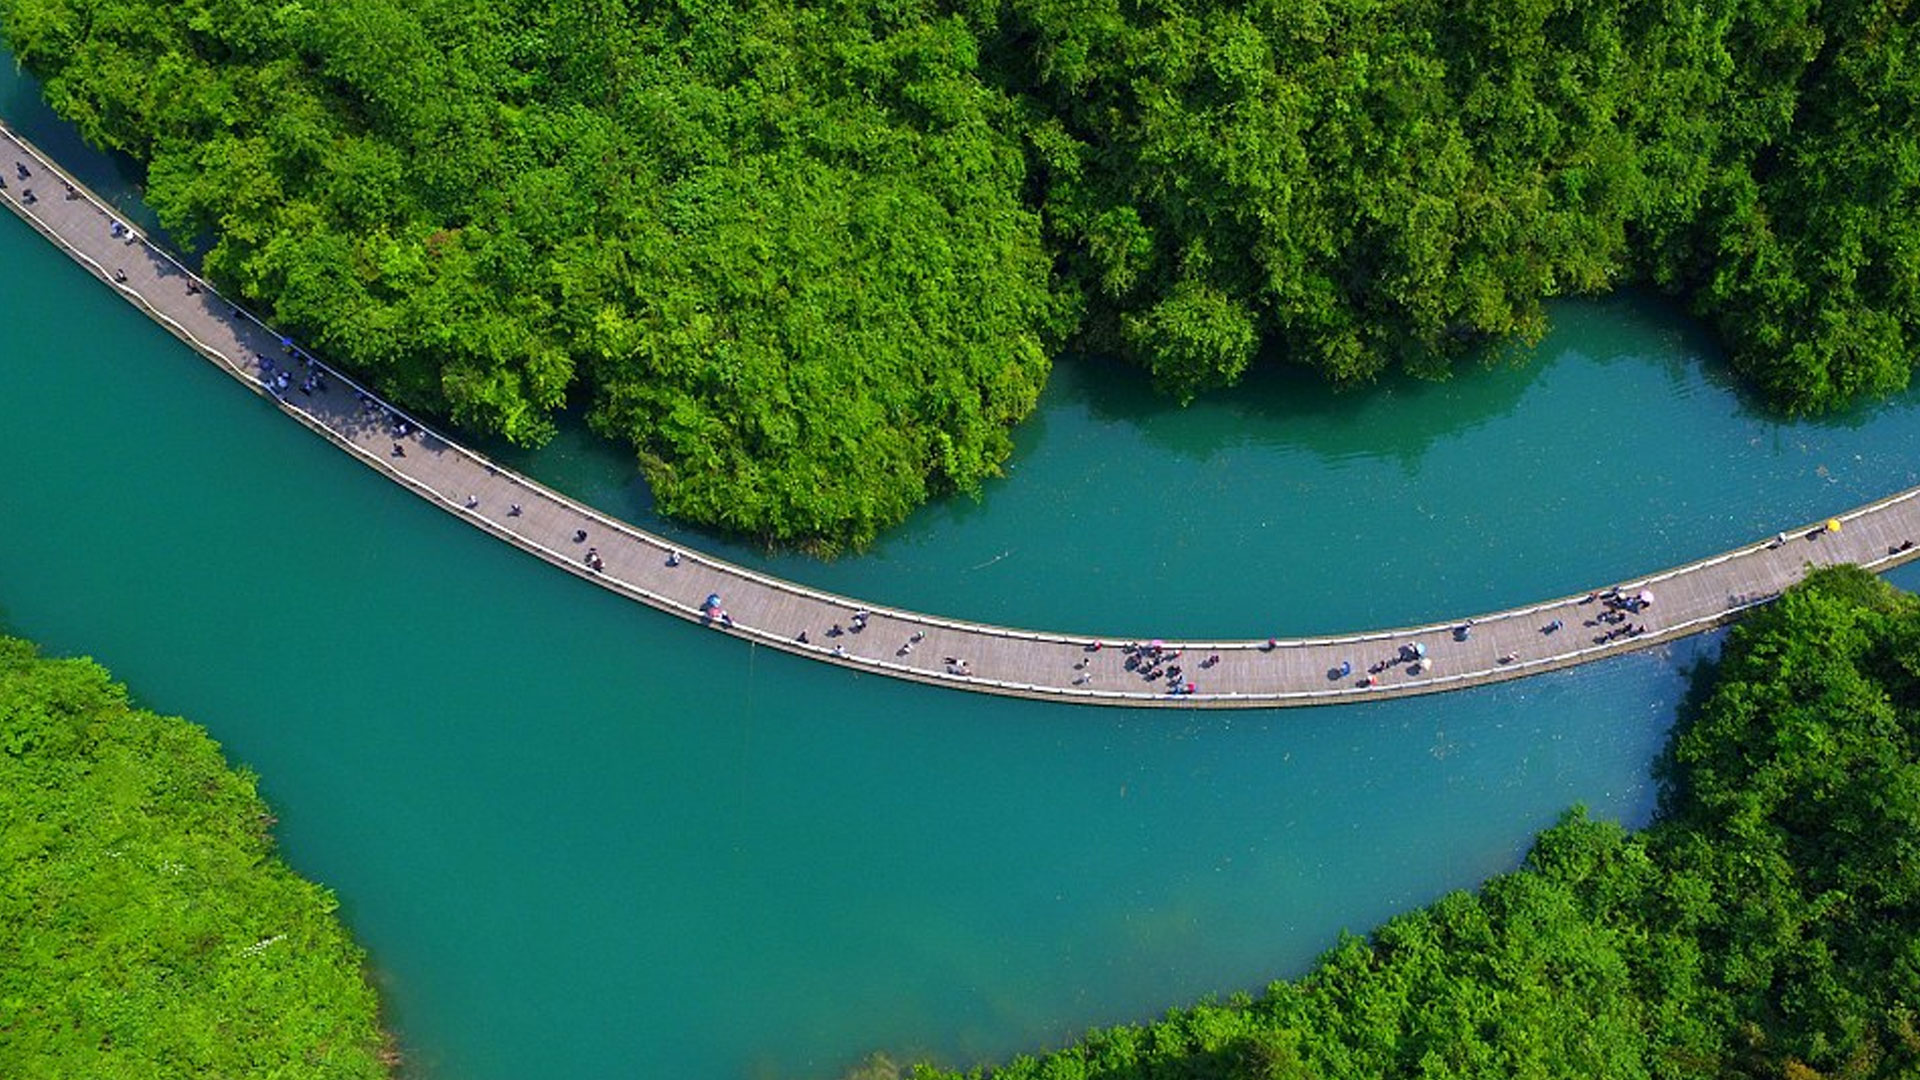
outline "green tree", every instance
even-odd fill
[[[333,895],[297,877],[272,851],[271,818],[249,775],[231,770],[200,727],[131,707],[125,691],[89,660],[40,660],[27,642],[0,636],[0,1074],[19,1080],[173,1075],[382,1077],[395,1059],[378,1024],[376,999],[362,972],[363,956],[338,923]]]
[[[1159,1022],[1097,1030],[1069,1047],[965,1075],[1000,1079],[1074,1077],[1402,1077],[1548,1078],[1911,1077],[1920,1064],[1912,1004],[1920,990],[1920,602],[1853,567],[1821,570],[1737,627],[1668,744],[1660,819],[1637,835],[1574,811],[1538,837],[1523,869],[1391,920],[1367,938],[1345,937],[1302,979],[1273,983],[1261,997],[1175,1010]],[[960,1075],[922,1064],[913,1075],[927,1080]]]

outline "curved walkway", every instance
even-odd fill
[[[1582,663],[1699,632],[1775,596],[1814,565],[1851,561],[1879,571],[1920,555],[1920,487],[1842,514],[1839,532],[1807,523],[1775,538],[1614,586],[1624,600],[1652,592],[1654,603],[1631,612],[1613,609],[1606,595],[1568,597],[1447,623],[1307,640],[1165,642],[1157,660],[1126,650],[1120,640],[983,625],[861,603],[766,575],[686,549],[593,510],[453,443],[296,347],[118,220],[111,208],[10,130],[0,126],[0,200],[123,297],[298,421],[431,503],[569,572],[663,611],[766,646],[863,671],[981,692],[1089,704],[1197,707],[1261,707],[1338,703],[1459,689]],[[1193,692],[1174,694],[1167,673],[1176,663]],[[717,594],[725,616],[706,605]],[[862,628],[854,613],[871,607]]]

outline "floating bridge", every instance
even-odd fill
[[[1452,622],[1315,638],[1157,642],[981,624],[879,605],[786,581],[678,545],[577,502],[454,442],[291,343],[121,220],[106,203],[15,133],[0,125],[0,201],[117,293],[291,418],[442,510],[586,581],[716,632],[845,668],[969,691],[1091,705],[1234,708],[1337,704],[1461,689],[1597,660],[1703,631],[1773,598],[1816,566],[1844,562],[1882,571],[1920,555],[1920,487],[1713,556],[1576,595],[1503,611],[1466,613]]]

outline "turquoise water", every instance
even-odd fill
[[[263,779],[289,860],[333,889],[373,964],[416,1077],[833,1076],[873,1048],[964,1063],[1057,1043],[1090,1025],[1153,1016],[1170,1004],[1299,972],[1337,936],[1515,865],[1532,833],[1576,801],[1633,824],[1652,811],[1649,766],[1701,643],[1473,692],[1341,709],[1222,715],[1070,709],[892,683],[757,650],[617,600],[464,527],[326,447],[114,299],[9,216],[0,214],[0,451],[11,462],[0,521],[0,603],[7,629],[108,663],[148,706],[193,717]],[[1007,476],[985,495],[930,507],[867,554],[830,563],[736,555],[875,600],[1013,622],[1140,632],[1265,634],[1413,621],[1558,593],[1691,557],[1912,483],[1920,425],[1912,397],[1827,424],[1780,425],[1754,413],[1718,376],[1711,344],[1657,301],[1564,304],[1531,364],[1342,397],[1281,377],[1177,413],[1092,360],[1062,367]],[[571,434],[529,467],[611,509],[654,523],[619,454]],[[0,108],[21,117],[21,88],[0,84]],[[28,135],[58,142],[31,112]],[[89,178],[125,186],[104,163]]]
[[[1239,390],[1172,412],[1131,375],[1085,359],[1059,366],[1039,415],[1021,428],[1009,473],[978,501],[960,498],[922,512],[863,557],[824,565],[803,556],[773,558],[659,521],[621,451],[577,434],[533,459],[495,448],[502,456],[629,518],[794,578],[890,603],[993,621],[1119,637],[1299,635],[1440,620],[1565,594],[1705,556],[1920,482],[1915,394],[1821,424],[1781,424],[1734,391],[1709,336],[1655,297],[1631,295],[1555,306],[1552,333],[1526,364],[1477,365],[1445,384],[1394,382],[1363,392],[1336,393],[1296,373],[1267,373]]]

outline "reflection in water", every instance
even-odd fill
[[[1466,366],[1459,376],[1475,384],[1463,395],[1455,380],[1430,381],[1395,375],[1367,387],[1335,389],[1318,375],[1298,367],[1270,366],[1253,369],[1239,386],[1205,395],[1183,410],[1152,390],[1149,380],[1138,369],[1097,358],[1067,357],[1056,366],[1055,387],[1047,398],[1052,405],[1081,407],[1099,422],[1129,425],[1155,450],[1202,466],[1230,450],[1254,446],[1309,453],[1328,463],[1362,456],[1395,459],[1410,471],[1432,443],[1512,412],[1540,371],[1538,365]]]
[[[704,634],[527,559],[363,469],[194,357],[8,217],[0,235],[15,280],[0,296],[0,451],[18,462],[0,519],[0,598],[11,626],[59,651],[95,653],[156,709],[189,714],[262,777],[290,860],[334,889],[384,981],[414,1072],[473,1080],[555,1075],[828,1075],[876,1045],[967,1061],[999,1057],[1301,969],[1338,935],[1513,866],[1533,833],[1576,800],[1634,824],[1652,807],[1647,767],[1704,640],[1482,691],[1345,709],[1212,717],[1071,710],[866,678]],[[1526,599],[1688,557],[1912,483],[1920,442],[1911,397],[1842,422],[1780,424],[1744,410],[1699,351],[1697,332],[1657,303],[1628,299],[1561,306],[1533,364],[1337,397],[1284,375],[1176,412],[1113,374],[1066,362],[1008,471],[984,498],[931,505],[866,555],[827,563],[719,544],[737,557],[865,597],[1014,622],[1244,634],[1399,622]],[[573,428],[528,464],[559,486],[655,526],[627,456]]]
[[[1396,374],[1365,386],[1337,389],[1309,369],[1276,363],[1254,367],[1238,387],[1206,395],[1183,411],[1152,390],[1147,376],[1136,368],[1096,358],[1068,357],[1059,363],[1051,403],[1081,405],[1096,419],[1133,426],[1154,448],[1202,463],[1229,449],[1255,444],[1310,453],[1327,463],[1358,457],[1397,460],[1410,475],[1418,473],[1419,459],[1436,444],[1512,416],[1545,373],[1556,351],[1570,351],[1603,368],[1619,363],[1650,364],[1665,372],[1671,394],[1724,393],[1743,385],[1727,369],[1708,329],[1684,316],[1673,301],[1641,290],[1613,296],[1556,303],[1551,309],[1550,339],[1538,347],[1492,342],[1475,355],[1460,359],[1451,378],[1431,381]],[[1757,401],[1743,392],[1743,403],[1757,418],[1766,418]]]
[[[1466,366],[1444,383],[1390,380],[1375,388],[1337,393],[1301,371],[1269,371],[1182,410],[1151,393],[1143,377],[1084,357],[1060,361],[1036,417],[1017,430],[1007,477],[989,485],[982,499],[952,498],[928,506],[862,556],[832,563],[775,553],[657,519],[626,454],[571,425],[546,452],[504,456],[552,484],[695,547],[867,600],[992,621],[1112,636],[1241,636],[1348,631],[1444,619],[1578,591],[1709,554],[1920,482],[1916,394],[1819,421],[1786,421],[1764,414],[1738,392],[1703,330],[1662,299],[1635,294],[1554,305],[1551,330],[1526,365]]]

